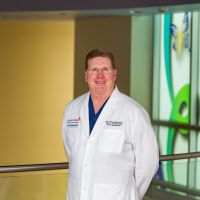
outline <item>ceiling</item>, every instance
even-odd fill
[[[134,15],[138,16],[145,15],[154,15],[162,13],[170,13],[188,11],[200,11],[200,1],[194,0],[161,0],[124,0],[74,0],[66,0],[41,0],[37,2],[37,0],[16,0],[11,2],[11,0],[0,0],[0,19],[49,19],[62,20],[79,18],[88,17],[111,16],[130,16]]]

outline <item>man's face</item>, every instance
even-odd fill
[[[106,57],[94,57],[96,58],[89,59],[88,62],[88,70],[86,70],[85,75],[85,80],[87,83],[89,87],[89,89],[92,95],[110,96],[113,90],[117,76],[117,71],[116,69],[112,69],[111,61],[110,58]]]

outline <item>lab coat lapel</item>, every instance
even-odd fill
[[[118,87],[116,87],[113,92],[108,101],[104,107],[100,115],[97,120],[91,133],[91,137],[93,137],[105,126],[107,118],[108,119],[110,119],[114,112],[116,105],[117,107],[117,102],[118,98],[117,97],[119,93],[118,89],[116,88]]]
[[[83,101],[81,108],[80,113],[81,124],[82,130],[84,133],[85,134],[88,136],[89,136],[89,115],[88,106],[89,96],[89,92],[86,96],[86,97]]]

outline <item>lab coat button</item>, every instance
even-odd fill
[[[89,140],[89,144],[91,144],[93,141],[94,140]]]
[[[87,189],[86,185],[85,187],[84,185],[82,189],[85,191]]]

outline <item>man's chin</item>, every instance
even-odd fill
[[[91,91],[92,93],[96,95],[102,95],[106,93],[106,91],[105,87],[96,87],[92,90]]]
[[[105,94],[106,92],[105,88],[97,88],[97,90],[96,88],[94,92],[97,94]]]

